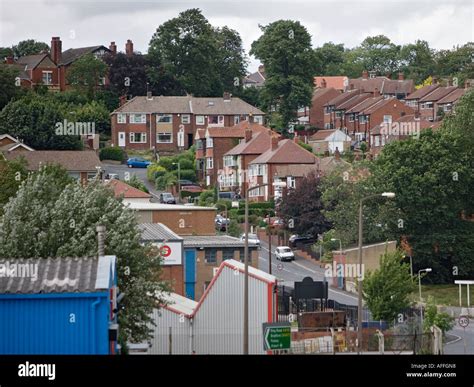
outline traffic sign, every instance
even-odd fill
[[[283,270],[283,266],[280,262],[277,266],[278,270]]]
[[[468,316],[460,316],[458,320],[459,325],[464,328],[466,328],[469,324],[469,320]]]
[[[264,349],[266,350],[291,349],[291,324],[286,322],[280,322],[278,323],[263,323],[263,327]]]

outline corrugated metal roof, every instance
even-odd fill
[[[166,303],[165,308],[174,312],[175,312],[189,316],[193,313],[198,304],[198,302],[187,298],[175,293],[170,293],[168,294],[162,294],[162,298]]]
[[[124,199],[122,203],[131,209],[140,210],[162,210],[181,211],[185,211],[208,210],[217,210],[213,207],[206,207],[191,205],[179,205],[167,204],[152,202],[135,201],[127,199]]]
[[[138,225],[138,227],[141,231],[141,239],[145,241],[155,241],[160,240],[165,241],[163,240],[171,241],[178,240],[180,241],[184,239],[178,235],[162,223],[143,223]]]
[[[225,235],[217,235],[213,236],[184,236],[184,247],[240,247],[244,248],[244,242],[237,238]],[[248,244],[252,247],[252,245]]]
[[[276,283],[277,278],[274,276],[261,270],[260,270],[249,265],[248,268],[249,274],[256,278],[264,281],[270,283]],[[239,271],[243,273],[245,272],[245,264],[241,262],[231,259],[223,262],[222,265],[224,265],[230,267]]]
[[[47,293],[96,292],[95,291],[108,288],[110,281],[110,275],[114,272],[115,260],[114,256],[94,257],[37,258],[23,259],[0,259],[0,293],[24,294]]]

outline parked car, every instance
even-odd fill
[[[310,235],[305,235],[301,236],[296,234],[289,237],[289,245],[294,248],[298,245],[312,244],[316,241],[314,237]]]
[[[116,179],[114,180],[119,180],[119,175],[115,173],[108,173],[107,175],[106,173],[105,179],[109,180]]]
[[[150,161],[140,158],[129,158],[127,161],[127,166],[130,168],[147,168],[151,163]]]
[[[240,195],[235,193],[236,192],[229,191],[225,191],[227,192],[219,192],[218,195],[218,199],[227,200],[240,200],[241,198],[241,196]]]
[[[249,232],[248,237],[248,243],[250,244],[257,245],[260,249],[261,243],[257,235],[255,234],[250,234]],[[245,241],[245,234],[242,234],[240,238],[241,241]]]
[[[217,230],[222,231],[226,231],[226,230],[230,223],[230,219],[227,218],[221,215],[217,215],[215,219],[215,226]]]
[[[171,193],[167,192],[161,192],[159,198],[160,203],[169,204],[176,204],[176,199]]]
[[[295,260],[295,256],[293,252],[290,247],[286,246],[278,246],[275,250],[276,259],[282,261],[291,261]]]
[[[182,187],[193,186],[199,186],[198,184],[189,180],[188,180],[183,179],[179,180],[179,182]]]

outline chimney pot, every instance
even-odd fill
[[[252,138],[252,130],[250,129],[246,129],[245,132],[245,141],[246,143],[250,141]]]
[[[128,39],[125,46],[125,52],[127,56],[132,56],[134,51],[133,50],[133,42],[129,39]]]
[[[223,100],[225,101],[229,101],[231,100],[231,96],[230,92],[224,92],[223,95]]]

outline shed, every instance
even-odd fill
[[[117,277],[116,276],[116,256],[100,256],[102,257],[13,259],[0,259],[0,344],[0,354],[56,354],[112,354],[116,352],[117,327],[115,314]]]

